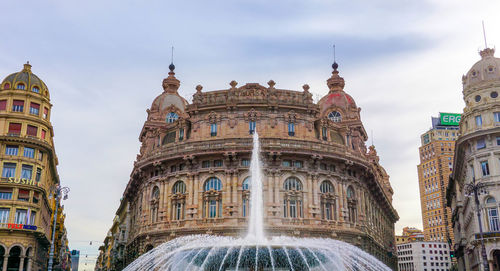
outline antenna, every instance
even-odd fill
[[[172,45],[171,50],[171,64],[173,64],[173,58],[174,52],[174,48]]]
[[[485,48],[488,48],[487,43],[485,28],[484,23],[484,19],[482,22],[483,34],[485,46]]]
[[[333,46],[334,61],[335,63],[336,61],[336,52],[335,43]]]
[[[373,130],[371,130],[371,145],[374,146]]]

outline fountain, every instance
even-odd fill
[[[245,238],[240,238],[205,235],[195,235],[180,237],[165,243],[144,254],[137,259],[123,270],[128,271],[140,271],[149,270],[153,271],[174,270],[224,271],[282,271],[287,270],[298,271],[307,270],[311,271],[356,270],[389,271],[390,269],[374,257],[354,246],[341,241],[325,238],[297,238],[282,236],[267,239],[264,234],[263,217],[263,207],[262,174],[260,159],[259,137],[255,130],[253,137],[253,147],[250,167],[251,173],[250,194],[250,214],[248,232]]]

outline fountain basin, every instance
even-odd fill
[[[293,270],[327,271],[340,270],[364,270],[385,271],[390,269],[371,255],[352,245],[339,241],[326,238],[295,238],[283,236],[260,240],[254,239],[226,237],[206,235],[196,235],[181,237],[165,243],[144,254],[123,270],[127,271],[150,270],[155,271],[174,270],[232,271],[238,270],[242,271]]]

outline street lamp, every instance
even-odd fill
[[[60,187],[58,184],[55,189],[50,195],[55,197],[56,202],[55,203],[55,210],[53,218],[54,220],[53,224],[53,228],[51,244],[49,256],[48,271],[52,271],[53,265],[54,250],[55,234],[57,222],[57,217],[59,201],[62,199],[65,200],[68,198],[68,194],[70,190],[68,187]]]
[[[465,184],[465,195],[469,197],[473,195],[476,207],[479,229],[480,233],[481,249],[482,263],[483,261],[483,267],[485,271],[489,271],[489,266],[487,260],[486,250],[485,248],[483,234],[481,216],[480,209],[480,205],[478,195],[480,193],[487,193],[484,183],[476,183],[475,181],[475,177],[473,177],[471,183]]]

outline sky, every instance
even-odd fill
[[[198,83],[208,90],[228,88],[231,79],[240,83],[256,82],[264,85],[272,78],[278,88],[301,90],[303,84],[308,83],[317,99],[328,92],[325,80],[330,76],[333,59],[332,45],[336,43],[336,58],[341,76],[346,79],[345,89],[362,109],[361,115],[364,126],[370,135],[369,144],[373,141],[394,189],[394,205],[400,217],[395,229],[398,234],[404,226],[422,227],[417,177],[419,136],[431,127],[431,116],[438,116],[439,112],[463,112],[461,77],[479,58],[478,51],[485,47],[481,22],[485,22],[488,46],[492,47],[500,43],[500,2],[491,0],[461,1],[452,0],[426,1],[393,0],[309,1],[266,1],[262,0],[204,1],[125,0],[45,1],[26,0],[22,1],[3,1],[0,19],[0,78],[19,71],[27,60],[33,65],[32,69],[49,87],[53,108],[51,120],[55,131],[55,144],[59,162],[58,170],[62,184],[71,188],[69,199],[64,202],[70,249],[81,249],[81,270],[92,270],[98,250],[111,224],[140,146],[138,137],[146,117],[146,110],[162,91],[161,82],[166,77],[171,59],[171,46],[175,47],[176,76],[181,81],[180,94],[190,100]]]

